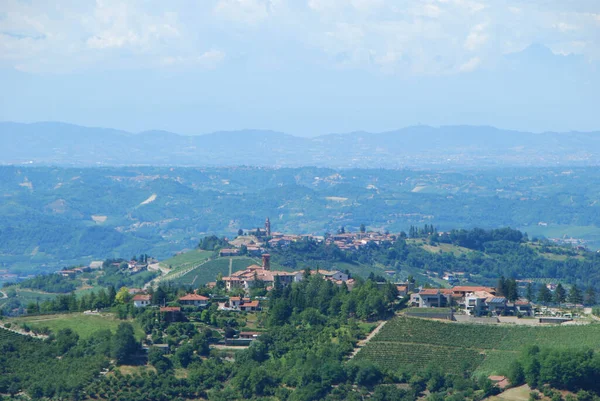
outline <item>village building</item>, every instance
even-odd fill
[[[411,294],[410,303],[413,306],[417,307],[422,308],[445,307],[451,305],[452,295],[452,291],[448,289],[423,289],[418,292]]]
[[[262,254],[262,266],[256,265],[250,265],[247,269],[233,273],[232,276],[222,277],[228,291],[239,289],[247,291],[261,283],[267,286],[273,286],[277,279],[281,285],[286,286],[294,282],[302,281],[303,276],[303,272],[296,272],[274,271],[270,270],[270,254]]]
[[[239,310],[241,311],[250,312],[259,311],[260,309],[260,301],[256,300],[254,300],[249,302],[245,302],[239,305]]]
[[[176,322],[181,321],[183,320],[183,316],[181,312],[181,308],[179,307],[161,307],[159,310],[162,316],[162,319],[166,322]]]
[[[250,298],[236,297],[229,297],[229,310],[236,310],[241,311],[252,312],[261,310],[260,304],[260,300],[251,300]]]
[[[403,285],[396,285],[397,293],[398,291],[398,296],[399,298],[403,298],[407,296],[408,294],[408,285],[401,284]]]
[[[144,307],[149,306],[151,301],[151,297],[150,295],[142,294],[138,294],[133,297],[134,308],[135,307]]]
[[[262,333],[258,332],[240,332],[238,336],[241,339],[248,339],[253,340],[259,337]]]
[[[221,249],[219,252],[219,256],[222,257],[227,257],[238,256],[240,252],[238,249],[232,248],[224,248],[226,249]]]
[[[180,304],[180,305],[185,306],[202,307],[206,307],[207,306],[210,299],[207,297],[193,293],[192,294],[188,294],[179,298],[178,300]]]

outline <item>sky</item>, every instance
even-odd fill
[[[54,121],[122,129],[134,132],[157,129],[189,134],[242,129],[268,129],[304,136],[357,131],[380,132],[417,124],[440,125],[469,124],[530,131],[600,131],[600,0],[493,0],[219,0],[71,1],[1,0],[0,9],[0,120],[21,122]]]

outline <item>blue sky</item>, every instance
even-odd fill
[[[271,129],[301,135],[356,131],[385,131],[416,124],[474,124],[535,131],[600,130],[598,94],[600,90],[600,2],[596,0],[573,1],[553,0],[508,1],[434,0],[317,0],[83,1],[26,1],[4,0],[0,4],[0,120],[29,122],[50,120],[139,131],[156,128],[188,134],[247,128]]]

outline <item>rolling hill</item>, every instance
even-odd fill
[[[86,166],[109,165],[113,166],[136,165],[221,166],[243,165],[281,167],[314,166],[344,168],[356,167],[383,168],[436,166],[516,166],[597,165],[600,161],[600,132],[574,132],[562,133],[550,132],[541,134],[505,130],[484,126],[415,126],[382,133],[357,132],[344,134],[333,134],[314,137],[297,137],[278,132],[254,130],[219,132],[202,135],[186,136],[164,131],[147,131],[136,134],[112,129],[85,127],[62,123],[47,122],[28,124],[0,122],[0,164],[41,164]]]

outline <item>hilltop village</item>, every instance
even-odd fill
[[[542,380],[521,353],[523,346],[568,347],[559,358],[570,363],[577,357],[595,358],[594,352],[577,353],[582,342],[594,348],[598,341],[594,287],[579,290],[578,285],[496,274],[493,262],[508,269],[520,262],[516,255],[536,255],[534,266],[558,268],[568,260],[572,276],[591,269],[597,253],[530,240],[513,229],[461,230],[441,234],[429,225],[397,234],[371,232],[362,227],[355,233],[344,232],[320,236],[282,234],[271,230],[271,222],[267,218],[263,229],[240,230],[234,239],[205,236],[195,248],[161,261],[145,254],[93,262],[86,266],[77,266],[3,286],[0,302],[6,305],[0,318],[0,348],[10,351],[0,355],[5,370],[0,378],[0,394],[32,393],[32,397],[71,399],[64,392],[86,392],[77,399],[130,399],[134,400],[215,399],[359,400],[364,399],[416,401],[436,394],[445,399],[482,400],[512,386],[539,394],[556,394],[554,389],[534,387]],[[536,363],[547,368],[555,363],[553,349],[540,353]],[[66,374],[72,382],[64,383],[53,372],[62,372],[74,365],[88,375]],[[44,365],[47,378],[41,386],[26,373]],[[42,353],[12,353],[14,345],[26,350],[30,336]],[[305,390],[307,380],[318,385],[316,394],[295,398]],[[513,375],[509,365],[519,366],[527,375]],[[557,381],[556,387],[574,392],[579,389]],[[535,275],[525,263],[519,273]],[[581,373],[582,377],[599,374],[595,369]],[[464,383],[456,389],[452,384],[459,376]],[[489,272],[478,269],[486,261]]]
[[[266,218],[263,228],[240,230],[233,240],[215,238],[215,252],[219,258],[230,262],[228,275],[220,275],[205,283],[201,296],[196,291],[178,298],[175,306],[204,308],[209,306],[212,297],[219,300],[219,310],[244,311],[258,311],[263,309],[268,294],[276,285],[284,287],[301,282],[307,276],[307,268],[299,270],[280,270],[272,268],[270,252],[278,252],[303,241],[333,247],[346,252],[355,252],[383,245],[392,246],[398,239],[405,240],[408,234],[403,233],[393,234],[368,231],[362,226],[359,232],[346,232],[342,227],[338,233],[321,236],[289,234],[272,231],[270,219]],[[510,290],[472,284],[462,284],[464,273],[444,271],[437,273],[426,270],[427,277],[440,277],[444,284],[440,289],[428,282],[417,284],[414,278],[399,282],[392,282],[399,300],[405,300],[407,305],[417,309],[439,309],[440,315],[452,319],[463,316],[471,317],[500,317],[507,316],[530,317],[534,316],[560,323],[571,319],[572,314],[555,308],[537,306],[531,293],[519,295],[517,286],[531,285],[531,281],[523,280],[506,281],[513,285]],[[159,261],[147,255],[141,255],[127,261],[121,260],[93,261],[89,266],[62,270],[57,273],[64,277],[72,278],[87,272],[105,268],[119,269],[133,275],[158,269]],[[352,290],[358,280],[348,271],[322,269],[317,266],[311,273],[319,276],[328,282]],[[135,308],[151,306],[150,286],[143,288],[129,288],[128,292],[132,297]],[[410,227],[409,236],[418,237],[438,238],[447,237],[448,233],[438,232],[432,225],[421,228]],[[252,263],[236,271],[232,271],[232,261],[244,256],[261,260],[260,264]],[[547,283],[540,290],[544,289],[545,304],[553,300],[557,289],[557,283]],[[574,294],[566,303],[567,297],[565,293],[562,307],[573,307],[582,306],[583,296]],[[391,280],[382,278],[378,285],[384,285]],[[428,311],[430,317],[435,314]],[[168,283],[169,273],[165,278]],[[224,301],[223,295],[229,296]]]

